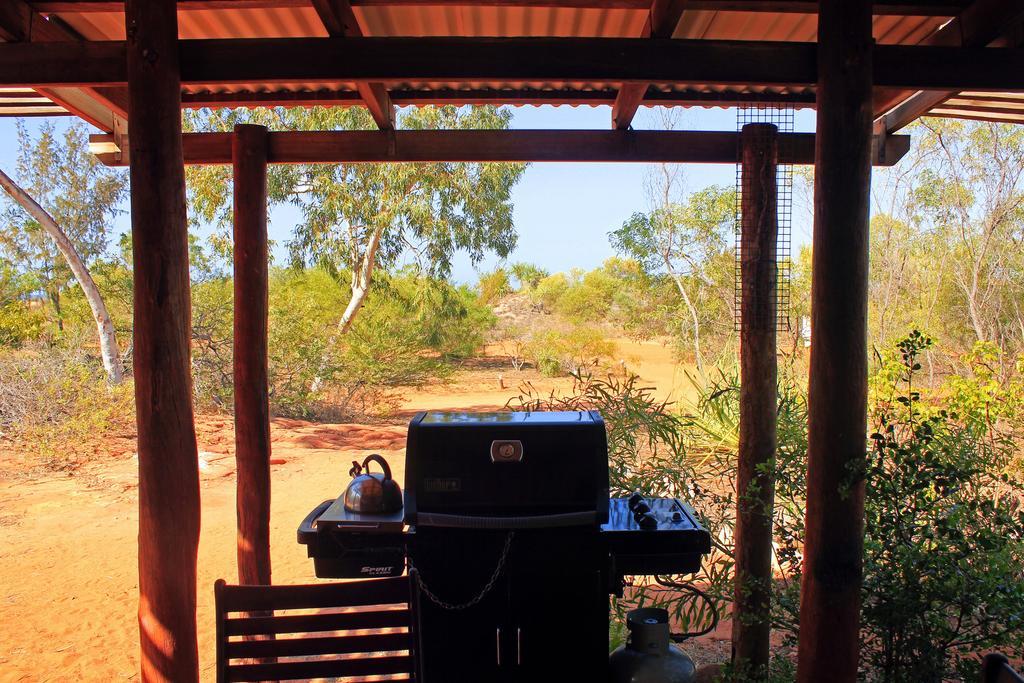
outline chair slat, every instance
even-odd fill
[[[392,652],[410,650],[412,641],[410,633],[402,633],[331,637],[294,638],[248,641],[228,641],[226,648],[226,654],[229,659],[251,659],[277,657],[295,657],[315,655]]]
[[[274,586],[269,590],[264,586],[224,586],[221,593],[219,607],[225,612],[359,606],[409,603],[409,585],[407,577],[394,577],[344,583],[313,585]]]
[[[411,617],[409,609],[392,609],[341,613],[318,613],[318,614],[231,618],[224,620],[225,636],[324,632],[403,627],[410,627]]]
[[[360,659],[329,659],[305,662],[272,663],[237,665],[227,665],[226,680],[231,682],[297,680],[315,678],[382,675],[389,674],[411,674],[414,666],[413,657],[409,655],[402,656],[380,657]]]

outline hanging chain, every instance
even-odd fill
[[[506,562],[515,532],[510,530],[507,534],[503,550],[495,568],[488,581],[478,593],[467,602],[455,604],[444,601],[431,591],[424,582],[418,570],[412,572],[418,587],[429,599],[433,603],[444,610],[455,611],[467,609],[481,602],[493,588]],[[410,558],[409,566],[411,570],[416,570]]]

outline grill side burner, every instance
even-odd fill
[[[464,680],[497,681],[604,680],[608,661],[609,594],[621,594],[625,575],[694,573],[710,549],[710,535],[698,524],[692,509],[677,499],[608,498],[608,461],[604,423],[596,412],[570,413],[420,413],[410,425],[406,464],[404,526],[401,515],[361,515],[344,510],[339,501],[327,501],[309,514],[299,530],[299,542],[306,544],[318,577],[337,578],[395,575],[407,566],[418,585],[418,627],[423,678],[430,683]]]

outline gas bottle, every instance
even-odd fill
[[[628,633],[627,643],[619,647],[610,655],[609,678],[610,683],[693,683],[695,679],[695,666],[692,660],[671,642],[668,611],[660,608],[642,608],[628,612],[626,622]]]

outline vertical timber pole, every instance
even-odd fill
[[[237,558],[239,583],[269,585],[271,581],[270,536],[270,439],[268,393],[268,263],[267,208],[267,128],[256,125],[236,125],[232,139],[234,186],[234,348],[233,354],[236,462]]]
[[[134,283],[134,373],[138,439],[139,479],[139,614],[142,681],[198,681],[196,621],[196,572],[200,522],[200,505],[197,450],[193,416],[190,359],[191,315],[184,170],[182,148],[176,0],[128,0],[125,5],[129,99],[130,172]]]
[[[777,259],[778,216],[777,189],[778,129],[773,124],[747,124],[741,130],[741,321],[740,344],[741,371],[739,441],[737,483],[737,520],[735,534],[735,585],[732,640],[733,662],[743,680],[767,681],[770,652],[770,611],[772,568],[772,514],[774,502],[774,474],[776,446],[777,390],[777,356],[776,341],[778,276]]]
[[[863,560],[864,504],[863,466],[866,453],[867,392],[867,300],[872,123],[872,12],[870,0],[822,0],[819,13],[817,107],[813,248],[806,534],[802,580],[797,681],[811,683],[826,680],[841,683],[856,681],[859,650],[859,615]]]

